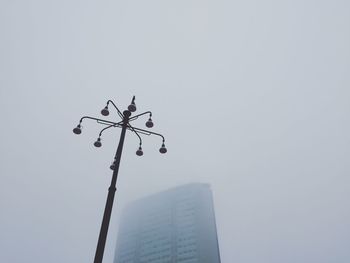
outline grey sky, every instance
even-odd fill
[[[113,158],[119,136],[118,129],[105,134],[101,150],[92,146],[100,127],[92,122],[85,122],[82,136],[74,136],[72,129],[82,115],[98,116],[107,99],[114,99],[123,110],[135,94],[138,112],[151,109],[154,113],[155,131],[163,132],[167,139],[168,155],[158,154],[159,138],[145,138],[143,158],[136,157],[137,139],[131,133],[127,136],[122,160],[114,209],[105,254],[105,262],[112,262],[120,211],[130,200],[187,182],[206,182],[211,184],[214,196],[222,263],[311,263],[350,263],[350,212],[349,208],[350,188],[350,142],[349,107],[350,29],[350,1],[236,1],[218,0],[80,1],[72,0],[48,1],[1,0],[0,5],[0,109],[2,113],[0,183],[0,262],[12,263],[33,262],[67,263],[92,262],[111,174],[108,167]]]

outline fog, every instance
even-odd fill
[[[168,151],[166,155],[159,154],[160,138],[144,135],[144,157],[135,156],[139,141],[134,134],[128,133],[125,141],[112,217],[103,262],[112,262],[121,212],[130,201],[179,185],[192,182],[210,183],[213,193],[222,263],[310,263],[350,263],[350,205],[350,127],[349,123],[350,105],[350,21],[348,1],[254,1],[200,0],[99,1],[1,0],[0,5],[0,108],[1,112],[0,219],[0,262],[13,263],[31,262],[70,263],[93,261],[108,188],[112,174],[109,166],[114,156],[120,132],[117,128],[107,131],[102,138],[103,147],[96,149],[93,145],[102,126],[92,121],[83,122],[83,132],[79,137],[71,132],[83,115],[102,117],[99,112],[111,98],[123,111],[135,94],[138,113],[149,110],[153,111],[154,131],[164,134]],[[146,118],[135,120],[134,125],[143,129]],[[111,113],[108,120],[117,121],[119,116]]]

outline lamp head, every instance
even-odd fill
[[[128,110],[131,112],[135,112],[136,110],[135,97],[134,95],[131,103],[128,107]]]
[[[164,142],[159,150],[160,153],[165,154],[167,151],[167,147],[166,149]]]
[[[82,128],[80,124],[78,124],[77,127],[76,126],[73,130],[73,133],[77,134],[77,135],[81,134],[82,130],[81,128]]]
[[[137,151],[136,150],[136,155],[141,156],[143,155],[143,151],[141,147],[141,145]]]
[[[101,147],[102,145],[100,136],[94,143],[94,146],[97,147]]]
[[[115,169],[115,159],[111,165],[110,164],[110,169],[113,170]]]
[[[136,111],[136,107],[135,103],[131,103],[128,107],[128,110],[131,112],[135,112]]]
[[[155,125],[154,124],[151,118],[150,117],[146,123],[146,127],[151,128]]]
[[[125,110],[123,113],[124,117],[130,118],[129,117],[131,116],[131,112],[129,110]]]
[[[104,116],[108,116],[109,114],[108,106],[106,106],[101,110],[101,114]]]

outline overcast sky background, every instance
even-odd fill
[[[124,110],[134,94],[139,112],[153,110],[154,130],[163,133],[167,138],[168,155],[159,155],[161,141],[155,137],[144,138],[144,157],[135,156],[139,140],[132,134],[127,135],[120,170],[115,203],[103,262],[112,262],[117,234],[119,217],[123,207],[132,200],[178,185],[190,182],[211,183],[214,196],[222,263],[311,263],[350,263],[350,161],[350,89],[350,2],[338,0],[326,1],[297,0],[289,1],[169,0],[87,1],[69,0],[49,1],[0,0],[0,109],[1,113],[0,182],[0,262],[8,263],[37,262],[63,263],[92,262],[94,255],[111,174],[109,167],[115,152],[120,130],[114,129],[103,135],[103,148],[97,149],[92,146],[101,127],[93,122],[84,122],[81,136],[73,135],[72,130],[82,115],[98,116],[108,99],[112,99]],[[134,122],[143,128],[145,119]]]

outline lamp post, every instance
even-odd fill
[[[141,134],[146,135],[156,135],[162,138],[162,143],[159,152],[163,154],[167,152],[163,135],[153,132],[135,127],[130,124],[133,121],[144,115],[148,114],[149,118],[146,123],[146,127],[151,128],[154,126],[152,119],[152,113],[149,111],[131,117],[132,112],[136,112],[135,96],[134,96],[127,110],[121,112],[112,100],[107,100],[107,105],[100,111],[103,116],[109,116],[109,105],[111,104],[116,110],[119,116],[122,120],[119,122],[115,122],[87,116],[81,118],[78,125],[73,130],[74,133],[78,135],[82,133],[82,126],[81,124],[84,119],[88,119],[93,120],[102,125],[106,125],[106,127],[101,130],[97,139],[94,143],[95,147],[102,147],[101,138],[102,134],[105,130],[116,127],[121,128],[121,132],[118,147],[113,161],[110,167],[113,171],[111,183],[109,189],[102,222],[99,236],[94,261],[94,263],[102,263],[107,234],[112,210],[119,168],[123,147],[126,131],[128,130],[134,133],[139,139],[139,146],[136,153],[139,157],[143,155]]]

